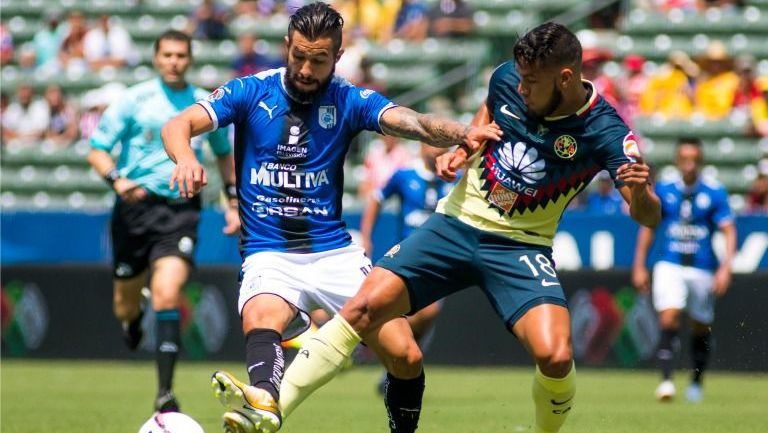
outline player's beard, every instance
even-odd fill
[[[543,109],[539,112],[534,111],[529,108],[529,112],[535,119],[541,120],[551,115],[561,104],[563,99],[563,95],[562,91],[558,88],[556,83],[553,83],[553,89],[552,94],[549,100]]]
[[[290,66],[286,66],[286,72],[285,81],[286,89],[292,98],[301,103],[306,104],[313,102],[316,96],[324,91],[335,74],[335,64],[330,74],[324,81],[314,80],[317,84],[317,89],[313,91],[305,91],[298,88],[294,82],[296,74]]]

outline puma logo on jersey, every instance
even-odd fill
[[[277,105],[273,106],[275,107],[269,108],[264,101],[260,101],[258,105],[259,107],[264,109],[268,114],[271,120],[273,117],[272,111],[279,105]]]
[[[508,105],[506,104],[504,104],[500,109],[501,112],[506,115],[516,119],[521,121],[520,117],[519,117],[510,111],[509,112]]]

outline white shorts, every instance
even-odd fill
[[[653,269],[652,287],[654,308],[658,311],[669,309],[687,309],[689,316],[693,319],[704,324],[712,324],[714,317],[714,296],[713,291],[714,275],[712,271],[660,261],[656,263]]]
[[[241,316],[245,303],[256,295],[265,293],[274,294],[281,297],[298,309],[299,313],[283,333],[283,339],[288,340],[298,335],[310,326],[309,312],[320,308],[333,315],[359,290],[363,281],[372,268],[370,260],[366,257],[363,249],[355,244],[346,247],[322,252],[305,254],[278,252],[259,252],[246,257],[242,266],[242,279],[239,292],[238,311]]]

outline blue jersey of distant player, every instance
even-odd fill
[[[290,97],[284,85],[285,68],[279,68],[232,80],[198,103],[206,109],[216,128],[231,124],[235,124],[235,160],[242,226],[241,253],[243,257],[262,251],[281,251],[303,253],[324,251],[350,245],[351,239],[341,218],[341,205],[344,183],[343,162],[351,141],[362,129],[381,132],[379,121],[384,111],[394,106],[391,101],[372,90],[358,88],[336,76],[310,105],[299,103]]]
[[[434,211],[439,200],[447,195],[453,185],[440,179],[433,173],[428,170],[422,165],[412,168],[406,168],[397,170],[382,189],[375,194],[380,203],[393,196],[398,196],[401,202],[400,217],[400,239],[404,238],[421,225]]]
[[[118,100],[112,102],[104,113],[89,142],[93,148],[111,152],[117,142],[121,143],[120,155],[117,160],[117,168],[120,176],[136,182],[149,192],[159,196],[171,198],[179,197],[178,191],[170,191],[169,181],[175,166],[166,153],[160,135],[161,129],[166,122],[207,94],[205,90],[189,85],[180,90],[173,89],[164,84],[159,77],[130,87]],[[231,145],[225,129],[207,135],[209,143],[215,155],[225,155],[231,152]],[[191,144],[199,161],[203,160],[203,142],[206,136],[199,136],[192,139]]]
[[[661,260],[682,265],[711,270],[717,269],[718,261],[712,249],[712,235],[722,225],[732,221],[733,217],[728,201],[727,193],[723,186],[713,180],[700,178],[698,182],[689,188],[680,180],[658,183],[655,190],[662,203],[662,222],[657,232],[663,234],[662,255]]]

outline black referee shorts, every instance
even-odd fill
[[[192,199],[171,199],[150,194],[146,199],[136,203],[129,204],[118,198],[115,204],[111,224],[111,230],[113,249],[113,274],[116,279],[128,279],[140,274],[148,268],[150,263],[159,258],[170,256],[178,256],[193,264],[193,259],[201,206],[199,196]]]

